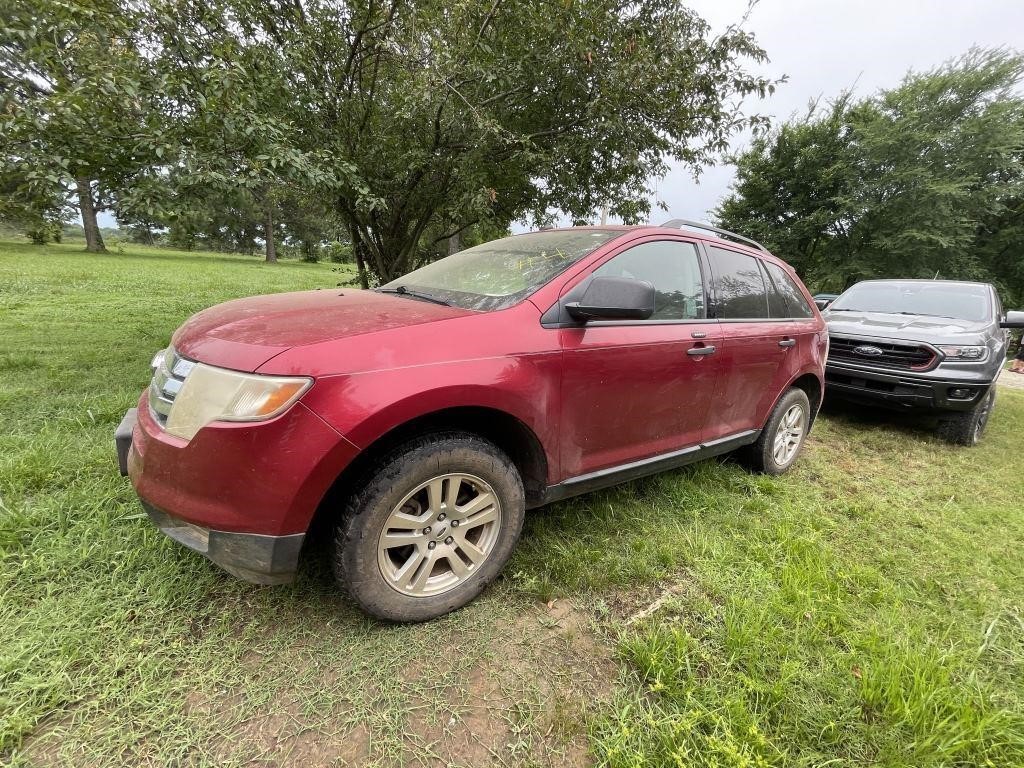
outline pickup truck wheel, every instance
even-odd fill
[[[952,414],[941,418],[939,423],[938,432],[941,438],[953,444],[972,446],[980,441],[988,422],[993,409],[996,397],[996,388],[994,384],[981,400],[975,408],[969,411]]]
[[[516,545],[525,515],[524,491],[520,475],[511,460],[491,443],[468,433],[442,433],[415,439],[383,458],[373,474],[350,499],[335,531],[333,562],[336,579],[366,612],[383,619],[401,622],[421,621],[441,616],[470,602],[498,575]]]
[[[757,441],[748,447],[743,455],[746,464],[754,471],[773,475],[781,475],[790,468],[799,454],[808,431],[810,423],[810,404],[805,392],[797,388],[792,388],[780,398],[768,419]]]

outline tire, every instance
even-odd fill
[[[798,388],[792,388],[781,397],[772,411],[758,439],[743,452],[742,457],[750,469],[756,472],[772,475],[781,475],[789,470],[799,455],[811,423],[810,403],[805,392]],[[784,438],[785,446],[780,443]]]
[[[419,437],[385,456],[369,479],[351,495],[335,528],[332,559],[336,579],[366,613],[394,622],[417,622],[439,617],[471,602],[499,575],[518,541],[525,515],[525,498],[521,476],[509,458],[494,445],[470,433],[448,432]]]
[[[987,393],[973,410],[948,415],[941,418],[939,422],[938,433],[943,440],[953,444],[971,446],[978,444],[986,428],[996,400],[996,386],[993,384]]]

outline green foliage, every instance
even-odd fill
[[[353,263],[354,259],[351,244],[335,241],[327,244],[323,250],[324,257],[329,261],[333,263]]]
[[[77,184],[80,210],[111,208],[144,236],[155,222],[172,231],[170,240],[191,247],[191,238],[246,250],[256,228],[268,245],[281,235],[298,242],[306,259],[333,236],[316,223],[346,227],[364,278],[390,279],[445,251],[448,238],[476,231],[504,231],[514,219],[548,222],[558,211],[585,221],[607,200],[613,213],[635,222],[649,211],[648,179],[665,173],[668,157],[696,170],[726,147],[730,135],[763,122],[738,111],[742,97],[771,93],[773,82],[746,71],[745,64],[766,58],[749,33],[734,27],[715,37],[701,16],[671,0],[549,3],[545,0],[388,2],[323,0],[288,5],[244,0],[70,3],[37,0],[5,18],[0,49],[6,85],[0,126],[9,138],[2,167],[39,194],[63,197]],[[226,204],[244,214],[246,225],[236,224],[229,235],[215,221]]]
[[[38,245],[44,245],[50,242],[61,242],[62,230],[61,223],[57,221],[50,221],[42,220],[29,227],[25,233],[32,243]]]
[[[737,178],[732,192],[716,213],[721,225],[753,236],[793,264],[816,289],[840,290],[861,279],[872,277],[939,277],[995,281],[1009,301],[1024,302],[1024,221],[1021,204],[1024,193],[1024,100],[1018,90],[1024,70],[1024,58],[1005,51],[976,51],[929,73],[908,75],[900,86],[859,101],[845,93],[827,107],[815,105],[804,118],[788,122],[754,142],[750,150],[735,158]]]
[[[200,15],[187,2],[168,5],[175,43],[191,52],[179,60],[182,80],[204,82],[207,92],[181,94],[194,102],[190,112],[201,116],[200,103],[228,110],[210,121],[249,130],[271,122],[294,129],[269,143],[273,150],[246,159],[247,166],[317,153],[316,166],[327,175],[315,185],[336,198],[336,207],[353,236],[358,257],[373,275],[386,280],[408,271],[441,241],[478,223],[506,224],[526,214],[544,221],[554,209],[584,220],[606,199],[612,201],[613,212],[635,221],[647,211],[646,178],[664,172],[666,155],[696,166],[724,147],[730,134],[748,124],[732,107],[736,96],[768,93],[772,83],[744,72],[737,61],[764,57],[749,35],[734,28],[712,40],[707,24],[693,12],[667,0],[647,0],[624,7],[615,2],[552,3],[523,0],[490,5],[475,2],[377,3],[314,2],[285,8],[238,0],[205,5]],[[217,98],[223,71],[230,72],[232,100]]]
[[[91,250],[102,249],[92,212],[109,207],[115,195],[128,196],[158,159],[166,146],[161,115],[161,82],[144,53],[142,24],[147,15],[145,6],[113,0],[80,4],[38,0],[6,6],[0,33],[0,130],[5,139],[0,162],[0,175],[18,180],[12,198],[31,207],[40,215],[64,217],[66,207],[74,197],[86,219],[86,232]]]

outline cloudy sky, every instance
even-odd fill
[[[926,71],[967,51],[973,45],[1024,49],[1024,0],[762,0],[751,13],[745,27],[752,31],[772,61],[760,69],[774,77],[787,74],[788,78],[768,100],[750,102],[746,108],[782,120],[804,111],[809,101],[820,96],[828,99],[845,88],[855,87],[855,93],[865,96],[898,83],[908,70]],[[724,165],[706,169],[697,185],[686,170],[676,169],[656,184],[657,196],[668,205],[668,212],[653,211],[652,223],[676,217],[702,220],[727,192],[733,175],[730,167]],[[689,0],[689,5],[699,11],[716,31],[741,20],[748,4],[746,0]]]

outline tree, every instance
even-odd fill
[[[90,3],[67,3],[54,0],[38,0],[6,6],[0,48],[0,132],[5,136],[2,173],[18,177],[20,198],[30,209],[36,200],[74,200],[82,218],[88,251],[103,251],[104,246],[96,218],[97,212],[110,206],[116,191],[130,185],[133,177],[158,162],[164,148],[159,117],[159,83],[144,55],[140,31],[145,8],[126,1],[106,0]]]
[[[739,99],[772,91],[772,82],[748,73],[740,63],[765,59],[750,35],[735,27],[713,39],[703,19],[674,1],[552,3],[541,0],[426,0],[414,3],[397,0],[310,0],[301,4],[247,0],[171,0],[158,6],[160,49],[178,120],[189,125],[185,165],[206,181],[219,175],[273,191],[282,179],[330,200],[350,231],[364,283],[399,276],[438,251],[438,245],[478,225],[504,227],[520,217],[543,223],[559,210],[576,220],[586,220],[607,199],[613,213],[629,221],[641,220],[649,211],[647,179],[664,173],[671,157],[695,169],[726,148],[730,135],[761,120],[739,116]]]
[[[846,93],[825,108],[814,104],[805,117],[783,124],[734,159],[738,170],[732,193],[715,211],[720,224],[758,239],[790,262],[817,288],[839,290],[865,277],[941,277],[997,281],[1011,298],[1024,300],[1024,270],[1020,266],[1024,243],[1020,201],[1024,198],[1024,103],[1018,87],[1024,74],[1024,57],[1004,51],[974,51],[929,73],[908,75],[898,87],[858,101]]]
[[[41,187],[28,184],[22,176],[8,168],[1,168],[0,173],[0,220],[21,229],[35,244],[44,244],[52,240],[59,241],[64,222],[70,217],[70,212],[62,195],[47,186]]]

